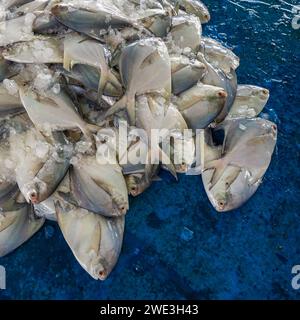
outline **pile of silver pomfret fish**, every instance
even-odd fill
[[[269,90],[251,85],[238,85],[235,71],[239,65],[239,58],[230,50],[215,40],[203,36],[201,25],[210,21],[210,15],[204,4],[196,0],[85,0],[62,1],[56,0],[0,0],[0,133],[1,139],[0,150],[0,257],[8,254],[27,240],[42,227],[45,219],[56,220],[67,242],[79,263],[93,278],[105,280],[117,262],[122,246],[126,212],[129,208],[128,195],[137,196],[149,187],[161,168],[169,170],[173,175],[186,172],[193,166],[196,138],[192,138],[189,156],[180,164],[159,164],[134,166],[129,164],[120,166],[122,155],[117,154],[111,163],[103,163],[98,149],[108,142],[107,137],[118,128],[120,121],[127,119],[131,128],[143,128],[149,135],[152,129],[175,129],[181,132],[187,129],[202,129],[200,143],[202,181],[209,199],[216,210],[223,212],[238,208],[255,193],[270,163],[277,139],[277,129],[274,123],[258,117],[269,98]],[[128,153],[135,153],[139,139],[129,145]],[[103,138],[103,130],[108,135]]]

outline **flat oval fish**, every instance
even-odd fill
[[[46,97],[41,96],[33,91],[29,88],[25,89],[21,88],[20,91],[20,97],[24,107],[35,126],[42,131],[49,128],[52,130],[80,129],[86,137],[90,137],[91,131],[96,130],[96,128],[84,122],[76,111],[73,103],[69,96],[64,92],[61,91],[57,94],[50,91],[48,92]]]
[[[33,23],[35,19],[35,16],[32,12],[27,14],[10,20],[0,21],[0,47],[15,43],[22,41],[31,41],[34,37],[33,30]]]
[[[169,56],[166,46],[159,38],[149,38],[134,43],[123,49],[119,64],[122,81],[126,90],[126,92],[122,99],[117,102],[106,115],[109,115],[118,111],[123,108],[126,108],[131,123],[135,124],[135,96],[151,92],[162,92],[163,95],[168,96],[171,94],[171,68]]]
[[[189,48],[196,51],[198,50],[201,42],[202,27],[200,22],[197,18],[193,16],[183,15],[179,15],[172,18],[172,26],[169,35],[168,35],[171,41],[171,51],[173,46],[180,49]]]
[[[261,113],[268,101],[270,95],[268,89],[250,85],[239,85],[237,88],[237,94],[232,107],[227,117],[228,119],[237,118],[253,118],[257,116]]]
[[[200,52],[202,52],[205,57],[214,67],[219,68],[226,74],[230,74],[231,70],[236,70],[239,66],[240,62],[239,57],[236,56],[232,51],[213,39],[205,37],[201,38]]]
[[[7,60],[19,63],[32,64],[58,63],[58,64],[63,62],[63,42],[61,38],[48,37],[44,36],[38,36],[29,41],[23,42],[18,42],[9,47],[8,49],[3,52],[3,57]]]
[[[123,176],[121,168],[118,164],[106,163],[100,163],[99,154],[97,159],[93,156],[85,156],[74,163],[71,172],[71,187],[77,203],[77,205],[105,216],[117,216],[125,214],[129,208],[128,199],[128,194],[125,180]]]
[[[207,23],[208,23],[211,17],[207,7],[205,5],[202,1],[196,0],[172,0],[172,2],[176,2],[178,7],[179,8],[185,11],[186,13],[191,14],[197,16],[202,24]]]
[[[204,172],[202,175],[203,183],[211,201],[218,211],[226,211],[238,208],[254,194],[260,184],[263,177],[269,166],[276,143],[277,137],[277,128],[275,124],[267,120],[256,118],[258,119],[246,119],[228,120],[222,126],[225,131],[225,137],[222,152],[218,158],[205,161],[204,166]],[[220,197],[220,189],[224,191]]]
[[[216,119],[225,106],[227,98],[227,93],[223,88],[215,86],[205,85],[200,83],[196,85],[180,94],[174,101],[180,111],[187,122],[189,127],[193,129],[204,129]]]
[[[125,221],[125,217],[109,218],[101,216],[83,209],[77,208],[67,203],[59,201],[55,204],[58,222],[65,239],[73,253],[75,257],[83,268],[95,279],[105,280],[116,265],[122,246]]]
[[[106,6],[104,2],[100,3],[96,3],[92,1],[88,2],[76,1],[70,1],[67,3],[58,4],[52,8],[51,12],[59,22],[73,30],[87,35],[98,40],[102,40],[101,33],[102,30],[106,30],[111,27],[116,29],[134,25],[135,22],[130,20],[111,2],[110,6]]]
[[[44,219],[35,217],[35,216],[30,205],[25,204],[18,209],[11,208],[11,211],[8,211],[0,213],[0,257],[4,256],[16,249],[30,238],[41,228],[44,223]]]

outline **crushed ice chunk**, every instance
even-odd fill
[[[37,76],[34,81],[34,88],[39,91],[42,92],[46,90],[50,87],[52,80],[52,74],[46,70],[43,70],[43,71],[37,74]]]
[[[139,248],[135,248],[134,251],[134,255],[138,255],[140,253],[140,249]]]
[[[53,93],[55,94],[59,94],[60,92],[60,88],[61,90],[60,85],[61,84],[56,83],[58,84],[55,84],[52,88]]]
[[[39,141],[36,145],[36,151],[35,149],[36,155],[37,157],[43,159],[46,157],[49,151],[49,145],[46,143]]]
[[[54,234],[55,231],[53,227],[49,225],[47,226],[46,226],[44,230],[45,234],[45,238],[48,239],[52,238]]]
[[[76,144],[76,148],[75,150],[80,153],[85,153],[91,149],[92,145],[92,143],[87,141],[80,141]]]
[[[8,92],[9,94],[14,96],[18,95],[19,89],[19,88],[17,84],[14,80],[4,79],[3,82],[3,84],[5,88]]]
[[[5,7],[0,6],[0,21],[1,21],[5,20],[7,12],[6,11],[4,8]]]
[[[181,233],[180,238],[185,241],[187,242],[191,240],[192,240],[193,236],[194,236],[194,232],[188,228],[186,227],[184,227]]]

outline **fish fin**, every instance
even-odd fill
[[[60,191],[58,191],[58,195],[66,202],[76,206],[78,206],[78,204],[76,200],[74,198],[71,193],[67,193]]]
[[[167,159],[169,163],[163,163],[164,167],[173,175],[176,180],[178,180],[176,169],[174,165],[170,159],[162,149],[160,147],[159,155],[160,153],[160,159],[164,159],[163,158]]]
[[[98,94],[97,92],[98,103],[102,102],[101,101],[102,96],[106,85],[108,80],[108,75],[103,75],[105,74],[101,71],[98,87]]]
[[[176,14],[178,14],[180,9],[180,0],[176,0],[174,6],[174,10]]]
[[[121,85],[120,81],[116,75],[115,76],[114,72],[109,69],[108,71],[107,82],[105,88],[106,90],[107,85],[113,86],[111,87],[115,90],[115,94],[117,97],[121,97],[124,94],[122,85]]]
[[[148,162],[145,166],[145,177],[147,182],[150,182],[152,179],[152,169],[153,165],[152,164]]]
[[[106,113],[104,117],[106,118],[113,115],[118,112],[126,108],[127,104],[127,99],[128,99],[126,95],[124,95],[121,99],[114,104]]]
[[[226,184],[227,188],[226,192],[230,187],[236,180],[240,174],[242,169],[239,167],[236,168],[240,169],[236,171],[234,175],[232,175],[230,180],[228,181],[227,179]],[[230,166],[234,166],[232,165],[230,164]]]
[[[63,63],[63,68],[69,72],[71,72],[73,66],[72,59],[69,55],[65,54],[64,56]]]
[[[227,166],[227,164],[222,157],[221,159],[213,160],[208,162],[205,166],[204,171],[212,169],[214,169],[214,172],[210,181],[209,191],[210,190],[218,183],[218,182],[224,173],[225,170]]]
[[[101,128],[97,126],[92,124],[87,123],[84,125],[82,125],[78,128],[82,131],[83,135],[87,138],[87,140],[91,141],[93,134],[98,132],[100,129]]]
[[[262,170],[260,171],[253,175],[254,174],[251,174],[251,178],[249,180],[248,178],[248,183],[251,187],[260,182],[262,182],[263,176],[263,174],[265,170]]]

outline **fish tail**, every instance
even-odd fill
[[[65,54],[64,57],[63,64],[63,68],[68,71],[70,72],[72,69],[73,65],[71,57],[69,55]]]
[[[114,114],[118,112],[123,109],[125,109],[127,104],[127,100],[128,100],[126,95],[124,95],[121,99],[114,104],[106,113],[104,117],[106,118],[113,115]]]
[[[101,101],[101,100],[106,84],[108,80],[108,75],[103,72],[101,72],[98,86],[98,95],[97,93],[98,103],[102,102]]]
[[[135,102],[135,96],[129,96],[127,100],[127,111],[129,119],[131,125],[134,125],[136,121],[136,117]]]
[[[97,133],[100,129],[100,127],[96,125],[92,124],[87,124],[87,129],[88,127],[89,132],[93,133]]]
[[[98,132],[100,129],[101,128],[95,125],[86,123],[85,125],[80,127],[80,129],[85,137],[89,140],[91,140],[93,134]]]

